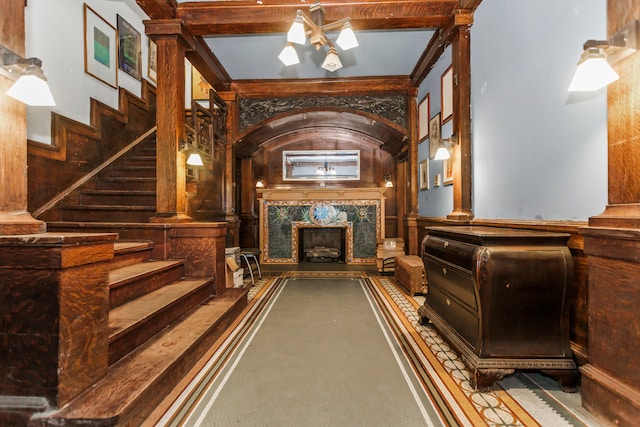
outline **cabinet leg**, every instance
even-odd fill
[[[418,310],[418,314],[420,318],[420,324],[422,325],[426,325],[428,324],[430,320],[427,315],[426,310],[424,306],[420,306]]]
[[[578,374],[576,370],[572,369],[565,369],[563,370],[541,370],[542,373],[548,375],[557,380],[560,387],[564,392],[570,393],[574,393],[578,391]]]
[[[474,390],[483,391],[491,391],[495,382],[500,380],[509,375],[512,375],[515,371],[515,369],[478,369],[473,371],[471,377],[471,385]]]

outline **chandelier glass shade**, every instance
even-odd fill
[[[324,8],[318,3],[309,8],[310,12],[310,16],[298,9],[297,15],[290,29],[287,34],[287,43],[278,57],[286,67],[300,62],[293,44],[305,45],[307,40],[318,50],[325,46],[328,47],[327,55],[321,67],[331,72],[333,72],[343,67],[335,47],[336,43],[343,50],[351,49],[359,45],[356,37],[350,22],[350,18],[343,18],[325,25],[324,22]],[[326,31],[341,30],[335,43],[327,36]]]

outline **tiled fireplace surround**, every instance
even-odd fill
[[[319,188],[272,188],[258,189],[260,206],[260,246],[262,253],[262,262],[266,264],[298,264],[299,238],[301,228],[341,227],[345,229],[345,263],[351,264],[375,263],[376,243],[385,237],[384,223],[385,201],[384,193],[386,188],[343,188],[339,189]]]

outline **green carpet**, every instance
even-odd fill
[[[400,426],[443,425],[429,398],[367,287],[362,280],[346,278],[296,278],[281,280],[263,306],[257,307],[246,328],[227,347],[194,382],[170,414],[165,416],[160,425],[217,426]]]

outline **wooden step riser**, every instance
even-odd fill
[[[181,349],[180,357],[174,360],[164,368],[161,374],[154,380],[152,385],[129,395],[130,399],[120,412],[108,418],[92,418],[87,416],[80,418],[66,418],[61,414],[54,414],[49,418],[41,418],[32,420],[29,427],[91,426],[102,426],[135,427],[141,426],[150,414],[176,386],[182,379],[226,331],[247,305],[246,293],[243,298],[237,299],[222,316],[212,321],[209,327],[200,334],[196,340],[185,344]],[[91,406],[102,405],[108,405],[109,395],[101,399],[99,395],[93,396],[93,390],[88,390],[88,394]],[[125,362],[125,358],[118,363]]]
[[[173,302],[170,306],[158,311],[130,330],[123,334],[119,335],[117,339],[109,343],[109,364],[111,365],[130,352],[180,317],[211,297],[211,283],[206,283],[195,291]]]
[[[119,166],[113,168],[109,170],[109,175],[113,177],[143,177],[147,178],[156,176],[156,170],[155,166]]]
[[[135,180],[133,179],[119,179],[115,177],[110,179],[100,180],[97,185],[97,189],[119,190],[140,191],[156,191],[156,179],[144,178]]]
[[[140,166],[141,167],[156,167],[156,160],[155,156],[133,156],[127,157],[122,159],[118,164],[119,166],[134,167]]]
[[[184,266],[180,265],[167,270],[140,277],[135,280],[119,286],[110,287],[109,300],[111,309],[159,288],[165,285],[181,278],[184,274]]]
[[[156,194],[132,194],[123,192],[119,194],[105,193],[99,193],[83,194],[81,198],[81,203],[84,205],[126,205],[147,206],[156,207]]]
[[[148,261],[151,259],[153,249],[152,247],[141,251],[132,252],[123,254],[119,254],[115,253],[114,257],[110,263],[110,269],[115,271],[115,269],[140,263]]]
[[[196,363],[216,341],[225,332],[246,306],[246,299],[237,302],[230,311],[210,328],[206,333],[201,336],[200,340],[192,345],[180,360],[172,365],[165,373],[161,381],[158,381],[155,387],[146,389],[126,411],[119,415],[118,427],[122,426],[131,427],[140,426],[156,406],[160,404],[165,396],[172,391],[179,381]]]
[[[132,211],[134,210],[121,211],[93,209],[90,207],[86,207],[83,209],[75,209],[71,210],[67,209],[61,209],[62,215],[62,221],[81,222],[140,222],[144,223],[149,222],[149,219],[155,215],[155,209],[151,209],[143,211]]]

